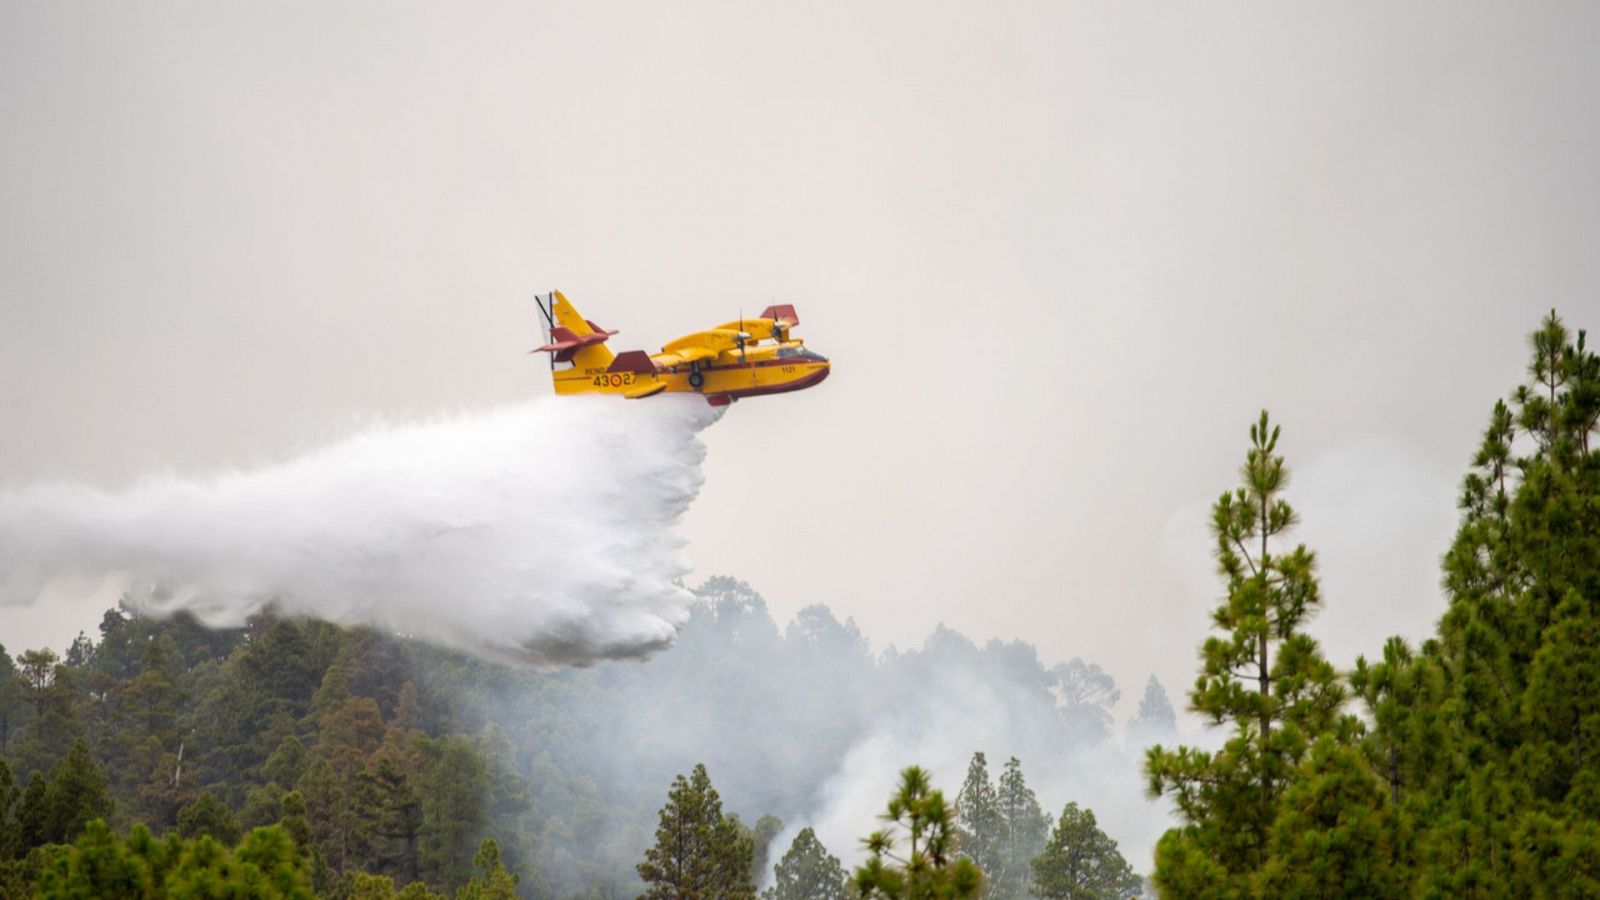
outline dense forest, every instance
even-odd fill
[[[873,652],[853,624],[813,605],[780,630],[751,586],[726,577],[708,580],[675,646],[650,660],[545,672],[499,665],[396,635],[261,614],[240,630],[209,630],[182,616],[157,621],[116,610],[59,656],[45,648],[0,655],[0,889],[5,896],[650,897],[972,897],[1121,897],[1153,888],[1173,897],[1600,897],[1600,525],[1600,359],[1552,313],[1532,337],[1528,380],[1494,405],[1462,486],[1460,528],[1441,566],[1448,609],[1429,641],[1375,640],[1372,659],[1328,660],[1306,627],[1322,604],[1314,549],[1288,542],[1298,515],[1284,497],[1290,471],[1266,413],[1250,427],[1240,479],[1212,508],[1220,596],[1187,705],[1214,728],[1208,747],[1184,746],[1164,690],[1152,678],[1135,719],[1119,729],[1109,711],[1122,695],[1110,676],[1082,659],[1049,666],[1024,642],[978,644],[940,627],[917,650]],[[1148,794],[1177,813],[1151,859],[1125,859],[1106,832],[1130,813],[1093,789],[1141,766]],[[966,775],[950,796],[932,786],[935,775],[954,788],[958,772],[915,767],[956,735]],[[903,771],[891,793],[879,775],[888,764]]]
[[[239,630],[209,630],[181,615],[159,621],[115,609],[105,614],[96,640],[81,636],[62,656],[41,649],[0,656],[0,757],[11,774],[0,774],[0,847],[14,892],[40,883],[93,819],[109,827],[83,839],[112,841],[142,823],[154,840],[209,838],[230,849],[254,829],[277,825],[293,838],[272,846],[302,851],[305,884],[322,896],[384,896],[382,884],[448,893],[510,872],[522,897],[634,897],[646,891],[644,864],[665,801],[684,801],[681,782],[701,762],[699,793],[729,798],[728,827],[750,842],[741,878],[783,885],[784,869],[768,874],[786,851],[813,847],[820,858],[848,857],[878,824],[889,782],[867,810],[838,809],[833,847],[824,850],[809,820],[834,806],[827,795],[863,765],[852,750],[887,743],[896,770],[930,742],[1015,734],[992,751],[1039,759],[1042,772],[1088,759],[1136,773],[1138,752],[1125,753],[1109,709],[1121,696],[1110,676],[1080,659],[1047,667],[1028,644],[995,642],[983,647],[941,627],[918,650],[873,652],[855,626],[818,605],[803,610],[781,631],[758,594],[743,582],[717,577],[696,589],[698,600],[674,647],[645,662],[610,662],[587,669],[540,671],[491,663],[400,636],[263,614]],[[1021,878],[1011,896],[1025,897],[1029,864],[1046,843],[1049,822],[1013,759],[994,794],[1029,797],[1027,853],[1010,852]],[[1174,712],[1153,678],[1130,731],[1142,740],[1176,736]],[[959,825],[978,839],[995,842],[1016,816],[985,813],[972,801]],[[990,728],[959,730],[966,703],[996,721]],[[963,760],[983,770],[982,747],[964,744]],[[1044,794],[1050,804],[1083,800],[1058,787]],[[169,847],[164,865],[176,871],[184,851]]]

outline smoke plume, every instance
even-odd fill
[[[673,526],[699,491],[704,450],[697,434],[719,416],[697,398],[664,397],[641,403],[579,397],[533,401],[479,415],[371,430],[282,464],[200,480],[164,476],[115,493],[59,483],[0,493],[0,604],[32,603],[51,582],[78,577],[123,579],[130,605],[159,615],[185,609],[212,626],[236,626],[264,607],[340,623],[372,626],[453,646],[485,657],[536,664],[583,664],[602,659],[644,656],[670,643],[692,597],[678,581],[688,568]]]

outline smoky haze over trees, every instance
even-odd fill
[[[934,775],[953,780],[978,744],[1009,758],[993,785],[997,884],[1013,885],[994,897],[1024,896],[1029,861],[1043,845],[1048,824],[1040,805],[1116,797],[1135,838],[1161,828],[1161,812],[1138,795],[1137,752],[1124,752],[1108,709],[1118,690],[1098,666],[1077,660],[1051,667],[1022,642],[978,644],[938,627],[920,649],[874,653],[854,625],[821,606],[809,607],[780,629],[753,587],[728,577],[702,584],[676,645],[648,661],[542,672],[495,664],[427,644],[313,621],[259,616],[243,629],[212,631],[183,616],[161,621],[109,611],[95,640],[79,640],[64,658],[43,650],[1,656],[7,728],[3,757],[15,775],[11,819],[25,824],[11,856],[47,842],[71,842],[92,817],[106,818],[116,835],[143,821],[159,836],[213,841],[221,853],[257,827],[303,832],[305,883],[320,892],[347,890],[362,877],[449,891],[482,876],[481,841],[495,839],[494,863],[520,876],[517,892],[528,897],[632,896],[686,877],[718,881],[710,896],[764,888],[792,896],[798,884],[842,882],[904,762],[921,757],[941,766]],[[648,856],[668,818],[699,836],[699,846]],[[29,878],[50,865],[37,856],[12,874]]]

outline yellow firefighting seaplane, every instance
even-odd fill
[[[588,393],[613,394],[636,400],[667,391],[701,393],[712,406],[724,406],[740,398],[802,390],[822,382],[830,372],[829,359],[805,348],[802,340],[790,337],[790,329],[800,323],[793,305],[769,306],[759,317],[734,321],[670,341],[657,355],[635,350],[615,354],[603,344],[618,331],[605,329],[582,316],[558,290],[537,298],[547,342],[533,351],[550,353],[554,389],[558,395]]]

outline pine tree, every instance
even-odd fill
[[[1302,545],[1281,553],[1277,545],[1295,522],[1295,513],[1281,495],[1289,476],[1282,457],[1276,454],[1279,431],[1264,412],[1250,430],[1251,444],[1241,471],[1242,486],[1214,503],[1212,525],[1219,571],[1226,581],[1227,598],[1212,614],[1219,635],[1207,639],[1202,650],[1202,671],[1190,696],[1191,708],[1216,724],[1230,724],[1234,734],[1217,753],[1182,747],[1170,752],[1158,745],[1146,752],[1150,793],[1171,795],[1185,826],[1167,832],[1158,844],[1155,879],[1164,891],[1182,895],[1246,895],[1253,874],[1265,864],[1278,801],[1297,773],[1299,763],[1316,737],[1335,729],[1344,691],[1333,669],[1303,626],[1321,605],[1313,554]]]
[[[640,876],[649,886],[643,897],[649,900],[698,900],[755,898],[756,890],[750,872],[753,849],[750,840],[742,835],[736,821],[722,814],[721,801],[703,765],[697,765],[689,777],[677,776],[669,793],[667,804],[661,809],[655,845],[646,851],[645,860],[636,867]]]
[[[406,881],[417,881],[422,875],[416,859],[422,821],[422,800],[412,786],[406,773],[388,756],[380,756],[376,765],[362,774],[360,781],[360,791],[370,799],[362,805],[373,811],[373,819],[367,823],[371,834],[370,864],[379,870],[396,872]]]
[[[17,786],[4,759],[0,757],[0,864],[19,856],[22,848],[20,825],[17,818],[20,811],[21,792]]]
[[[762,900],[847,900],[849,880],[839,860],[830,854],[817,839],[812,828],[808,827],[801,830],[783,857],[776,865],[774,885],[762,894]]]
[[[6,652],[4,646],[0,644],[0,756],[6,755],[10,748],[13,726],[20,725],[22,712],[21,705],[24,687],[24,681],[13,660]]]
[[[224,846],[232,846],[238,842],[240,835],[238,826],[226,805],[210,791],[204,791],[193,801],[182,808],[178,815],[178,832],[182,837],[190,839],[209,835]]]
[[[422,798],[422,819],[419,834],[419,861],[426,881],[433,884],[459,884],[470,878],[473,853],[487,824],[486,807],[492,782],[487,762],[474,741],[464,735],[447,735],[439,738],[422,740],[422,771],[418,791]]]
[[[1272,831],[1268,861],[1257,878],[1256,894],[1263,897],[1334,898],[1359,897],[1377,900],[1410,896],[1405,880],[1395,871],[1392,820],[1396,813],[1358,748],[1326,734],[1315,743],[1302,766],[1303,772],[1284,792]]]
[[[21,771],[45,770],[63,757],[75,741],[84,735],[80,716],[78,680],[73,669],[59,663],[54,652],[46,650],[24,652],[21,660],[33,701],[33,715],[17,748],[15,759]]]
[[[83,897],[101,900],[143,900],[150,897],[163,896],[146,860],[139,854],[129,852],[126,846],[112,835],[104,822],[97,819],[88,823],[84,833],[67,854],[57,860],[55,865],[43,874],[37,896],[43,900],[78,900]]]
[[[354,868],[353,854],[357,822],[343,780],[326,759],[316,756],[311,766],[296,786],[296,792],[304,798],[307,810],[306,819],[316,851],[325,862],[333,878],[338,879]]]
[[[1574,337],[1553,311],[1530,338],[1529,380],[1496,406],[1461,492],[1462,521],[1442,567],[1449,607],[1420,663],[1442,672],[1443,690],[1418,702],[1421,713],[1438,719],[1447,743],[1379,722],[1376,731],[1404,755],[1440,758],[1428,771],[1428,789],[1406,798],[1407,824],[1413,829],[1418,893],[1551,896],[1579,890],[1589,823],[1600,817],[1600,702],[1592,686],[1600,670],[1600,610],[1600,458],[1593,438],[1600,415],[1600,362],[1581,331]]]
[[[140,673],[127,686],[122,695],[123,705],[145,735],[156,738],[162,747],[175,749],[177,742],[176,725],[178,704],[181,699],[175,687],[162,641],[150,641],[142,661]]]
[[[45,818],[43,824],[43,841],[53,843],[67,843],[75,839],[91,820],[109,818],[113,808],[113,801],[103,769],[91,759],[87,744],[80,739],[52,770],[48,786],[44,793]]]
[[[1437,647],[1430,642],[1418,656],[1402,638],[1392,637],[1385,643],[1382,660],[1373,664],[1360,656],[1349,678],[1351,687],[1362,702],[1373,725],[1362,743],[1370,765],[1387,786],[1391,802],[1398,805],[1410,791],[1427,788],[1435,773],[1446,771],[1450,763],[1445,757],[1449,741],[1440,707],[1446,695],[1446,674],[1437,657]]]
[[[869,835],[864,842],[870,856],[855,872],[854,885],[863,900],[933,900],[937,898],[976,898],[983,890],[983,874],[969,858],[956,855],[954,814],[940,791],[932,789],[930,775],[919,767],[913,766],[902,771],[900,784],[890,799],[884,818],[888,826]],[[899,829],[904,829],[905,846],[902,850]]]
[[[752,844],[752,863],[751,870],[753,878],[759,882],[772,867],[772,843],[782,830],[783,822],[775,816],[765,813],[757,821],[755,826],[742,833]]]
[[[208,836],[188,843],[168,880],[168,895],[176,900],[222,897],[250,897],[262,900],[315,900],[304,858],[300,855],[292,838],[280,827],[254,829],[232,852]]]
[[[988,773],[985,754],[977,751],[970,762],[963,785],[957,796],[957,809],[958,851],[986,873],[997,871],[1000,864],[1005,824],[994,785]]]
[[[498,844],[493,839],[487,839],[482,842],[472,862],[480,871],[469,883],[456,892],[456,900],[517,900],[516,886],[519,879],[518,875],[508,872],[502,863]]]
[[[49,647],[40,649],[24,651],[17,660],[33,701],[35,718],[41,717],[44,711],[45,691],[50,685],[57,667],[58,657]]]
[[[303,743],[292,734],[283,738],[276,748],[267,758],[262,767],[262,775],[272,781],[282,785],[296,785],[304,775],[308,765],[308,754]]]
[[[1116,842],[1098,828],[1093,812],[1069,802],[1064,808],[1044,849],[1031,863],[1034,895],[1047,900],[1118,900],[1139,895],[1143,883],[1117,849]]]
[[[294,844],[297,854],[307,861],[310,881],[315,890],[324,892],[332,881],[332,877],[320,848],[315,841],[306,817],[308,810],[304,797],[297,791],[291,791],[283,796],[280,806],[284,815],[277,824]]]
[[[1177,737],[1177,724],[1176,715],[1165,689],[1155,675],[1151,674],[1148,679],[1146,688],[1135,717],[1130,721],[1127,731],[1130,742],[1135,746],[1141,747],[1166,740],[1170,741]]]
[[[1044,850],[1050,828],[1049,818],[1042,810],[1033,791],[1027,786],[1018,759],[1012,757],[1007,762],[1000,779],[996,796],[998,809],[1003,822],[997,868],[986,873],[990,887],[989,895],[997,900],[1019,900],[1026,897],[1031,879],[1030,862]]]
[[[62,662],[75,669],[81,669],[86,668],[94,662],[95,648],[93,643],[81,630],[69,647]]]
[[[31,776],[18,804],[17,811],[17,855],[21,856],[33,848],[50,842],[49,825],[50,811],[47,801],[48,785],[46,779],[36,770]]]

